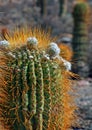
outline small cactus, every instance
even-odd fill
[[[75,64],[73,69],[74,71],[75,72],[81,75],[82,77],[84,74],[84,73],[88,74],[86,73],[88,72],[82,72],[82,70],[83,66],[82,68],[79,66],[83,64],[79,63],[82,61],[84,65],[85,63],[86,65],[87,60],[87,56],[88,40],[88,31],[87,27],[89,18],[89,7],[87,3],[79,2],[81,3],[77,3],[74,8],[73,12],[74,24],[73,34],[72,45],[74,52],[74,62],[75,60],[77,61],[76,64]]]
[[[76,106],[74,102],[74,97],[68,92],[72,92],[70,76],[71,63],[67,61],[60,56],[60,50],[57,45],[56,43],[52,42],[52,39],[49,34],[45,34],[45,32],[38,29],[30,30],[27,29],[20,31],[17,30],[12,36],[6,35],[6,38],[9,42],[3,41],[4,45],[2,43],[0,46],[0,121],[4,130],[60,130],[66,130],[72,126],[75,120],[76,114],[73,112],[76,110]]]

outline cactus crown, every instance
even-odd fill
[[[85,2],[79,2],[81,3],[77,3],[74,8],[73,13],[73,15],[75,19],[76,21],[77,19],[83,21],[87,21],[88,20],[89,12],[89,7],[87,3]]]
[[[69,92],[72,91],[70,84],[69,74],[70,72],[66,70],[71,68],[71,64],[67,61],[59,56],[60,50],[56,44],[55,43],[51,43],[51,39],[49,34],[45,34],[45,32],[35,29],[36,30],[28,31],[29,30],[16,31],[12,37],[8,36],[6,36],[10,44],[9,44],[7,48],[6,48],[1,45],[0,48],[0,60],[1,58],[0,67],[0,120],[4,129],[15,130],[51,130],[55,129],[64,130],[68,129],[74,122],[75,114],[74,116],[74,111],[76,108],[75,104],[73,103],[73,99]],[[48,43],[50,42],[51,44]]]

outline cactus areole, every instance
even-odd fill
[[[2,129],[7,130],[66,130],[71,127],[72,124],[73,126],[74,118],[75,118],[74,111],[76,108],[71,94],[68,93],[72,91],[70,84],[69,72],[71,64],[60,56],[60,50],[57,45],[56,43],[52,42],[50,36],[43,31],[42,31],[35,29],[31,31],[25,30],[17,31],[11,36],[6,36],[7,41],[1,41],[0,48],[0,120],[2,127]]]

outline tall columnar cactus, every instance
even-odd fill
[[[72,45],[74,52],[74,60],[76,60],[77,61],[75,65],[74,64],[74,68],[75,66],[74,71],[76,71],[80,74],[82,75],[83,72],[82,71],[81,65],[83,64],[83,66],[85,66],[84,64],[86,63],[87,57],[88,39],[88,31],[87,27],[89,18],[89,7],[87,3],[79,2],[81,3],[77,3],[74,8],[73,13],[74,23],[73,36]]]
[[[62,16],[66,14],[67,8],[67,0],[59,0],[59,16]]]
[[[2,129],[7,130],[68,130],[73,124],[76,116],[74,112],[76,108],[74,101],[74,97],[69,93],[72,92],[70,76],[70,74],[73,74],[69,71],[71,68],[71,64],[60,56],[60,50],[57,45],[53,42],[51,42],[52,40],[49,34],[47,34],[43,31],[37,30],[38,29],[30,30],[27,29],[19,31],[17,30],[14,34],[10,35],[12,36],[6,35],[7,42],[5,39],[4,41],[0,41],[0,122],[2,125]]]
[[[41,15],[45,15],[47,13],[46,6],[47,0],[37,0],[37,4],[40,8],[41,10],[40,11]]]

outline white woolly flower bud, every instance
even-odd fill
[[[38,43],[38,40],[34,37],[29,37],[27,40],[27,45],[28,49],[36,48]]]
[[[55,57],[59,56],[60,52],[60,48],[58,47],[56,43],[52,42],[52,44],[51,42],[47,49],[47,53],[51,56],[49,57],[53,57],[51,58]]]
[[[65,67],[67,71],[71,70],[71,63],[70,62],[66,60],[61,57],[61,61],[62,60]]]
[[[62,61],[64,66],[65,66],[66,70],[69,71],[71,70],[71,66],[72,66],[70,62],[66,60],[59,56],[59,60],[61,60]]]
[[[5,47],[9,46],[9,42],[6,40],[2,40],[4,41],[0,41],[0,46],[5,46]]]
[[[64,65],[67,71],[70,71],[71,69],[71,63],[65,60],[64,61]]]
[[[27,43],[31,45],[37,45],[38,44],[38,40],[34,37],[30,37],[27,39]]]

